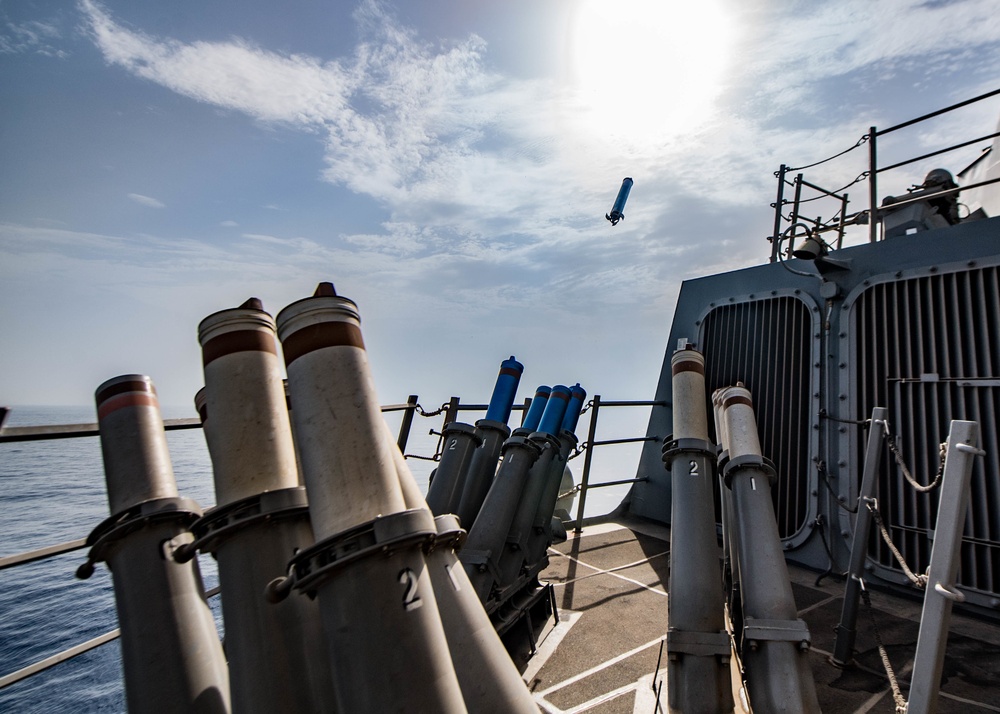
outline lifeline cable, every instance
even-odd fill
[[[859,578],[859,582],[861,586],[861,595],[866,605],[879,653],[891,687],[896,708],[896,714],[905,714],[908,705],[902,694],[886,649],[881,638],[868,591],[863,580]]]

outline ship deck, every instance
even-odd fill
[[[549,550],[550,564],[540,577],[554,585],[560,620],[522,672],[541,709],[548,713],[649,714],[667,710],[666,652],[660,649],[667,630],[669,529],[631,520],[593,525]],[[864,604],[859,614],[856,666],[840,670],[829,663],[841,610],[844,583],[828,576],[817,586],[817,573],[790,565],[790,576],[800,618],[806,620],[812,636],[811,662],[822,712],[828,714],[895,711],[895,704]],[[955,613],[952,621],[937,712],[948,713],[1000,712],[1000,627]],[[919,628],[921,603],[874,591],[872,597],[873,613],[903,693],[906,697]],[[736,713],[748,711],[736,696]]]

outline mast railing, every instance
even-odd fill
[[[875,243],[879,238],[880,208],[878,190],[878,175],[921,161],[998,137],[999,131],[975,139],[963,141],[908,159],[880,167],[877,146],[879,137],[920,123],[995,96],[1000,95],[1000,88],[884,129],[873,127],[853,146],[827,159],[809,164],[806,168],[840,157],[864,143],[868,143],[868,170],[842,189],[830,191],[803,179],[803,174],[799,173],[792,181],[787,178],[790,173],[799,170],[784,164],[774,173],[778,180],[777,198],[773,206],[775,210],[774,233],[767,238],[771,243],[770,262],[778,261],[783,233],[782,224],[806,223],[814,225],[813,236],[830,232],[837,232],[835,250],[842,247],[845,228],[851,225],[868,224],[869,242]],[[831,197],[840,203],[839,210],[829,219],[803,217],[801,213],[802,204],[818,200]],[[848,194],[844,192],[847,187],[866,179],[868,184],[868,208],[848,215]],[[952,189],[945,189],[938,192],[923,194],[916,200],[924,201],[999,182],[1000,177]],[[784,197],[786,186],[794,187],[794,198],[790,200]],[[818,195],[802,198],[802,187],[812,189]],[[892,210],[896,210],[907,202],[906,198],[892,203]],[[783,210],[790,205],[791,209],[789,216],[783,215]],[[790,258],[793,246],[784,248]]]

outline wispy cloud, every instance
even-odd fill
[[[466,270],[477,276],[479,288],[519,282],[514,272],[530,270],[573,276],[572,285],[599,283],[640,300],[661,293],[659,285],[699,270],[740,266],[765,252],[761,245],[742,243],[719,251],[720,232],[766,235],[766,199],[774,191],[771,173],[781,161],[808,161],[840,151],[856,139],[838,127],[848,117],[843,95],[905,70],[917,85],[946,71],[956,54],[980,51],[974,64],[988,77],[1000,70],[1000,18],[989,0],[937,3],[894,0],[876,5],[863,0],[827,5],[746,4],[734,9],[733,47],[713,50],[730,52],[728,79],[713,111],[706,110],[685,134],[665,136],[646,146],[574,130],[582,98],[554,80],[511,78],[489,67],[486,41],[475,35],[444,44],[431,44],[400,23],[381,2],[363,0],[354,14],[361,38],[350,54],[326,59],[269,50],[246,40],[186,43],[125,28],[93,0],[79,0],[92,37],[108,62],[195,100],[323,136],[326,180],[377,200],[387,211],[382,232],[342,236],[345,245],[365,254],[408,258],[408,269]],[[628,220],[609,237],[603,217],[624,174],[636,178]],[[634,67],[669,98],[668,78],[656,67]],[[857,176],[860,168],[849,162],[827,173],[837,187]],[[853,106],[859,130],[889,110]],[[693,236],[718,235],[712,247],[687,251]],[[696,202],[701,222],[693,226],[684,216]],[[270,237],[247,232],[243,237],[262,244]],[[673,250],[667,265],[648,266]],[[555,278],[543,283],[556,292]]]
[[[220,227],[224,227],[229,228],[238,227],[239,223],[233,220],[226,220],[219,223]]]
[[[147,207],[160,209],[165,208],[165,204],[154,198],[140,194],[130,193],[126,196],[134,202]]]
[[[14,54],[26,52],[32,52],[61,59],[69,56],[67,52],[55,44],[61,38],[61,34],[57,26],[53,23],[38,21],[29,21],[22,23],[17,23],[6,21],[0,27],[0,54]]]

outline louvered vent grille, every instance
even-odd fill
[[[1000,409],[1000,275],[997,266],[877,284],[864,291],[854,305],[856,320],[857,418],[867,417],[874,406],[888,406],[891,431],[911,472],[924,484],[934,477],[939,463],[939,443],[946,440],[951,419],[972,420],[980,422],[980,445],[988,456],[975,459],[971,484],[971,499],[962,547],[959,584],[987,592],[1000,593],[1000,482],[997,478],[999,437],[994,429]],[[914,571],[923,572],[928,565],[932,542],[929,536],[936,522],[938,491],[923,495],[908,486],[886,449],[881,466],[878,496],[881,512],[895,542]],[[882,539],[872,539],[869,553],[883,566],[899,570]]]
[[[724,305],[711,310],[702,323],[702,345],[706,360],[706,379],[709,397],[716,388],[743,382],[752,393],[763,454],[774,462],[778,477],[772,492],[781,538],[791,537],[803,527],[808,515],[809,484],[810,402],[813,389],[810,383],[813,356],[810,349],[813,331],[808,307],[799,299],[790,296]]]

